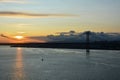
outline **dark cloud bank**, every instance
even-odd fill
[[[38,36],[30,37],[28,38],[39,40],[43,40],[47,42],[55,42],[68,43],[73,42],[71,43],[85,42],[86,40],[86,35],[85,34],[86,32],[79,33],[78,31],[78,33],[74,31],[70,31],[68,32],[60,32],[56,34],[58,35],[49,35],[45,37]],[[91,42],[100,41],[120,41],[120,34],[118,33],[111,33],[97,32],[90,32],[90,40]]]

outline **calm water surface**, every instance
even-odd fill
[[[89,53],[86,53],[85,50],[73,49],[55,49],[33,48],[13,48],[5,46],[0,46],[0,80],[120,80],[120,51],[104,50],[93,50]]]

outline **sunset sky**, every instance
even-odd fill
[[[73,30],[80,32],[82,32],[88,30],[94,31],[97,32],[120,32],[120,0],[0,0],[0,34],[4,34],[10,36],[15,36],[19,35],[28,36],[44,36],[58,32],[62,32],[66,31]],[[0,37],[1,40],[0,41],[4,40],[4,39]]]

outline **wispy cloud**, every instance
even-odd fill
[[[65,17],[69,16],[73,16],[75,15],[65,14],[46,14],[36,13],[38,14],[34,13],[29,13],[23,12],[19,12],[5,11],[0,11],[0,16],[5,17],[19,18],[37,18],[50,17],[63,17],[67,16]]]
[[[1,37],[9,38],[10,37],[3,35],[5,34],[1,34]]]
[[[16,3],[21,4],[25,4],[27,2],[24,0],[0,0],[0,2],[7,3]]]

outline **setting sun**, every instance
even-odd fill
[[[24,38],[23,36],[15,36],[15,38],[20,40]]]

